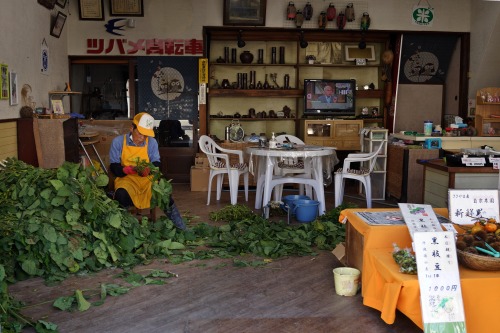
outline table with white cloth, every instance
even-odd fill
[[[314,190],[315,197],[319,202],[319,212],[321,216],[326,210],[324,191],[324,185],[323,172],[331,173],[335,165],[339,162],[334,147],[328,147],[309,145],[296,145],[292,148],[286,147],[273,149],[261,147],[250,147],[246,148],[246,153],[250,155],[250,169],[254,171],[257,182],[255,208],[259,209],[270,201],[273,188],[276,182],[287,183],[293,183],[310,185]],[[311,163],[311,177],[306,178],[298,176],[283,176],[274,174],[275,166],[280,160],[291,158],[303,159],[305,163]],[[251,166],[254,162],[254,157],[256,158],[257,166]]]

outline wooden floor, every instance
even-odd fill
[[[92,307],[88,311],[69,313],[53,309],[50,304],[57,297],[70,295],[77,289],[97,289],[102,282],[111,283],[119,270],[106,270],[94,275],[70,277],[57,287],[46,287],[41,279],[31,279],[9,287],[12,295],[30,305],[23,313],[36,318],[43,317],[59,326],[60,332],[146,332],[150,333],[179,332],[187,333],[234,332],[298,332],[367,332],[374,333],[397,332],[411,333],[423,332],[405,316],[398,313],[395,324],[389,326],[383,322],[378,311],[363,306],[360,294],[350,297],[335,295],[332,269],[342,264],[328,251],[323,251],[317,256],[282,258],[260,268],[239,268],[232,266],[232,259],[214,259],[190,262],[174,265],[161,259],[146,266],[135,267],[137,272],[157,268],[177,273],[179,277],[170,279],[166,285],[137,287],[124,296],[108,297],[102,306]],[[229,192],[224,192],[221,202],[216,202],[213,194],[211,206],[206,206],[206,192],[189,192],[189,185],[174,184],[174,197],[181,211],[189,215],[197,215],[198,219],[190,223],[208,222],[208,212],[225,207],[229,201]],[[333,190],[327,189],[327,209],[333,208]],[[354,195],[345,198],[364,207],[363,199]],[[394,202],[375,202],[375,208],[394,204]],[[239,192],[238,201],[244,202],[243,192]],[[253,208],[254,191],[248,205]],[[252,260],[243,256],[242,260]]]

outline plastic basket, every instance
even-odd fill
[[[308,223],[314,221],[318,215],[319,201],[315,200],[296,200],[294,203],[293,212],[297,221],[301,223]]]
[[[310,197],[309,197],[305,195],[287,195],[282,198],[282,200],[284,204],[282,207],[283,210],[287,212],[288,212],[289,209],[293,214],[294,208],[294,203],[298,200],[310,200]]]

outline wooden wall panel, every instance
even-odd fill
[[[0,160],[3,160],[8,157],[13,157],[18,158],[17,150],[18,152],[17,141],[17,126],[15,121],[10,122],[6,122],[0,123]]]

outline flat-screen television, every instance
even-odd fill
[[[355,80],[347,79],[304,79],[304,100],[305,104],[304,111],[304,116],[310,116],[314,115],[319,116],[323,115],[332,116],[355,116],[355,98],[356,84]]]

